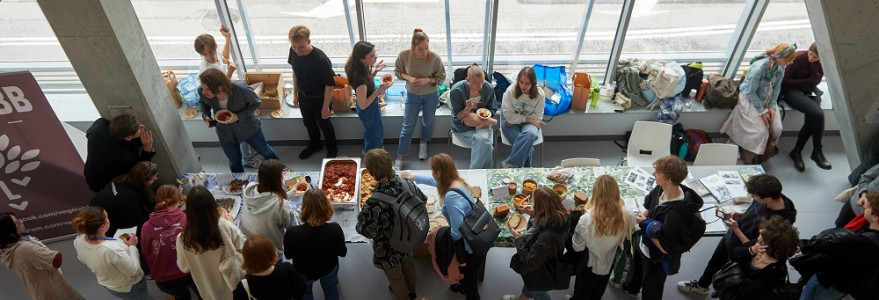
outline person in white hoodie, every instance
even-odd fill
[[[106,233],[110,226],[110,222],[104,209],[94,206],[89,206],[84,209],[71,221],[78,235],[74,240],[74,246],[79,260],[84,264],[96,275],[98,283],[105,287],[111,294],[121,299],[150,299],[149,293],[144,274],[140,266],[137,245],[138,238],[135,234],[125,239],[118,239],[106,237]]]
[[[239,227],[242,233],[248,237],[258,234],[263,236],[274,244],[279,257],[283,257],[284,235],[288,227],[299,224],[299,219],[288,200],[293,197],[295,189],[286,192],[283,177],[283,171],[285,167],[279,160],[271,159],[260,164],[258,174],[259,182],[248,184],[243,191],[244,209],[240,221]]]
[[[500,132],[512,143],[512,149],[510,155],[501,163],[505,168],[518,167],[530,167],[532,163],[533,149],[533,144],[540,136],[540,129],[546,124],[542,121],[545,104],[545,98],[543,90],[538,86],[535,71],[530,67],[525,67],[518,73],[516,84],[510,86],[503,95],[501,119],[503,125]]]
[[[571,299],[601,299],[608,283],[616,249],[621,246],[626,238],[630,237],[634,227],[633,216],[624,210],[624,203],[620,196],[620,192],[618,184],[614,178],[608,175],[602,175],[597,178],[593,186],[593,194],[575,228],[572,240],[572,246],[575,251],[581,251],[588,250],[588,260],[586,266],[581,269],[577,270],[574,291]]]

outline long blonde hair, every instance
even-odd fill
[[[429,162],[432,172],[437,183],[437,190],[441,199],[444,200],[444,196],[451,188],[452,183],[455,181],[461,181],[465,186],[467,191],[470,191],[470,187],[464,180],[460,178],[453,158],[447,154],[441,153],[431,157]]]
[[[587,211],[591,209],[590,213],[593,217],[590,225],[596,236],[611,236],[619,234],[627,225],[623,210],[623,201],[620,196],[620,192],[618,184],[614,178],[608,175],[602,175],[597,178],[593,186],[593,195],[586,207]]]

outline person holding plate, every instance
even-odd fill
[[[255,113],[261,102],[255,92],[243,81],[231,81],[219,70],[211,68],[198,75],[201,85],[198,91],[204,119],[209,128],[216,126],[216,132],[222,149],[229,160],[229,165],[232,172],[237,173],[244,173],[240,143],[247,143],[266,159],[279,159],[272,147],[267,143],[261,128],[261,122],[257,117]]]
[[[394,83],[392,77],[387,79],[383,78],[380,86],[376,88],[374,84],[374,76],[386,66],[382,60],[377,63],[376,47],[370,42],[360,41],[355,44],[351,54],[345,66],[345,71],[350,84],[354,89],[356,98],[355,105],[357,113],[364,127],[363,132],[364,137],[363,152],[383,147],[383,130],[382,117],[378,97]]]
[[[475,115],[474,110],[484,108],[492,111],[497,110],[496,97],[490,83],[485,80],[485,74],[480,66],[474,65],[467,68],[467,78],[453,85],[450,91],[450,98],[452,130],[465,140],[471,144],[471,156],[470,169],[489,169],[493,167],[493,132],[490,125],[468,126],[465,121]]]

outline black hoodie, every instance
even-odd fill
[[[767,218],[773,215],[779,215],[793,224],[796,220],[797,211],[793,202],[787,196],[781,195],[785,205],[782,210],[771,210],[765,205],[754,200],[751,205],[742,215],[738,222],[738,225],[743,234],[750,239],[755,239],[759,234],[759,224],[762,218]],[[732,230],[728,230],[724,238],[725,246],[729,250],[742,245],[741,241]]]
[[[676,274],[679,268],[681,254],[689,250],[704,234],[705,224],[701,217],[699,211],[703,204],[703,200],[698,194],[688,187],[680,185],[684,198],[680,200],[660,203],[659,199],[663,191],[659,185],[651,191],[644,199],[644,206],[648,211],[647,219],[639,223],[644,231],[643,241],[649,248],[653,246],[649,238],[657,238],[667,254],[663,255],[651,255],[651,260],[655,262],[663,262],[668,264],[666,274]]]

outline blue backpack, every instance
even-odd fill
[[[561,99],[557,102],[546,97],[545,101],[544,116],[550,116],[552,117],[566,113],[570,109],[573,95],[567,84],[567,78],[564,66],[546,66],[537,64],[533,66],[536,76],[539,85],[545,83],[546,87],[560,95]],[[547,122],[552,120],[551,117]]]

